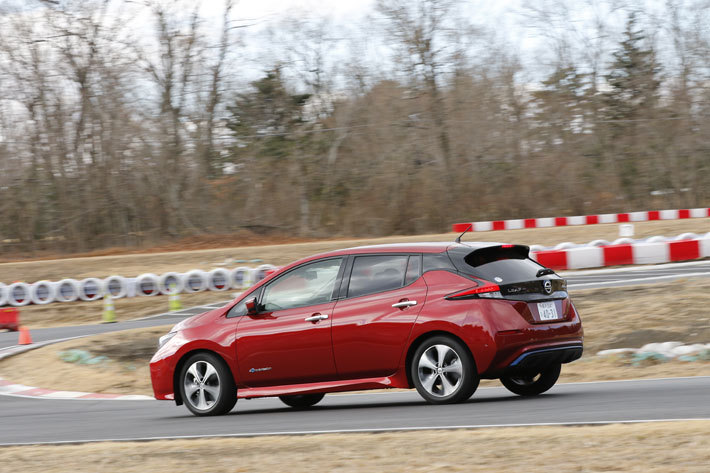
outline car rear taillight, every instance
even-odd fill
[[[503,298],[498,285],[486,282],[484,285],[468,289],[444,297],[448,300],[461,300],[477,298]]]

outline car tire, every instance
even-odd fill
[[[410,368],[410,373],[414,386],[422,397],[430,404],[451,404],[464,401],[471,397],[477,388],[480,380],[477,373],[474,360],[468,348],[460,342],[451,337],[445,336],[435,336],[424,341],[416,350],[413,356]]]
[[[557,363],[551,365],[540,371],[533,374],[500,377],[500,380],[505,387],[513,393],[522,396],[534,396],[545,392],[554,386],[560,376],[561,368],[561,364]]]
[[[324,397],[326,393],[316,393],[314,394],[291,395],[283,396],[279,396],[280,400],[287,405],[294,408],[307,408],[312,406],[316,404],[321,401]]]
[[[237,391],[231,371],[221,358],[211,353],[198,353],[188,358],[181,369],[179,383],[182,399],[187,408],[196,416],[214,416],[228,413],[233,408],[237,401]]]

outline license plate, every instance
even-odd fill
[[[551,301],[552,302],[541,302],[537,304],[539,316],[541,321],[555,320],[559,318],[556,309],[555,302]]]

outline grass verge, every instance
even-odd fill
[[[227,439],[221,438],[143,442],[102,443],[78,445],[8,447],[0,449],[0,462],[7,471],[80,472],[110,471],[139,472],[169,471],[173,473],[191,473],[195,471],[227,472],[272,471],[306,472],[321,471],[356,472],[365,471],[412,472],[511,472],[588,471],[665,473],[669,472],[706,472],[710,461],[710,451],[707,434],[710,429],[710,420],[643,424],[617,424],[597,426],[500,428],[473,430],[400,432],[369,434],[334,434]]]

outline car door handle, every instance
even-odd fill
[[[393,308],[404,308],[417,305],[417,301],[411,300],[405,300],[407,301],[403,301],[393,304],[392,305]]]
[[[329,316],[326,314],[315,314],[311,316],[304,319],[305,321],[314,323],[319,321],[322,320],[328,319]]]

